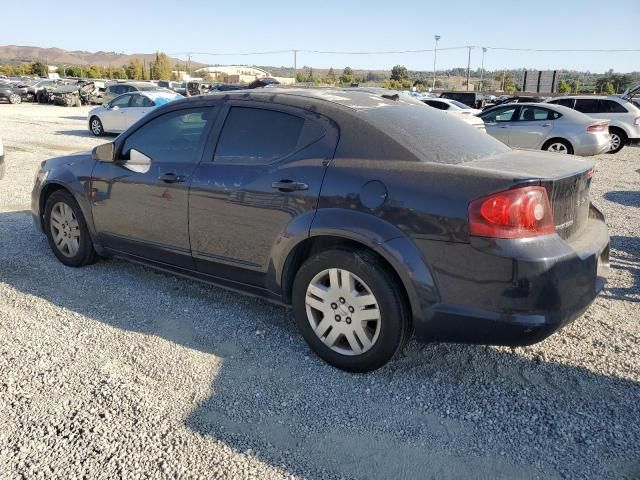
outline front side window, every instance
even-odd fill
[[[538,107],[530,106],[523,106],[520,111],[518,118],[519,121],[534,121],[553,120],[559,118],[560,114],[554,111]]]
[[[215,162],[230,164],[268,164],[296,152],[305,122],[304,118],[277,111],[257,108],[237,107],[232,107],[225,121],[220,137],[214,158]]]
[[[192,108],[167,113],[152,120],[137,130],[127,138],[121,151],[121,159],[130,159],[130,150],[134,149],[151,158],[152,162],[167,162],[196,163],[200,161],[201,150],[207,130],[207,126],[212,118],[212,108]]]
[[[509,107],[499,108],[487,113],[482,115],[481,117],[486,123],[503,122],[508,122],[512,120],[515,111],[517,107],[515,106],[511,106]]]
[[[131,98],[131,95],[122,95],[112,100],[111,105],[112,109],[114,107],[125,108],[129,107],[129,103]]]

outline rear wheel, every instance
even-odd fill
[[[20,95],[16,94],[11,94],[9,97],[9,102],[12,104],[19,104],[21,103],[21,99]]]
[[[612,126],[609,130],[610,138],[610,150],[606,153],[613,154],[618,152],[627,144],[628,138],[623,130]]]
[[[45,206],[45,230],[52,251],[63,264],[73,267],[80,267],[96,262],[97,256],[84,218],[78,204],[69,192],[63,190],[59,190],[50,195]]]
[[[365,372],[374,370],[382,366],[395,356],[404,347],[410,332],[410,321],[402,290],[384,264],[378,257],[368,251],[329,250],[318,254],[308,259],[297,273],[293,289],[293,307],[299,329],[312,350],[328,363],[343,370],[355,372]]]
[[[573,154],[573,149],[570,143],[563,139],[556,138],[548,141],[543,145],[542,149],[550,152],[564,154]]]
[[[101,120],[97,117],[95,116],[91,118],[90,123],[90,128],[92,133],[96,136],[100,136],[104,135],[104,129]]]

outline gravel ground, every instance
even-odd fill
[[[28,210],[32,176],[39,162],[51,156],[89,148],[102,142],[89,136],[84,121],[87,109],[23,104],[0,106],[0,134],[5,141],[8,169],[0,188],[0,478],[162,478],[279,479],[283,478],[424,479],[640,478],[640,149],[625,148],[620,154],[599,156],[592,197],[607,215],[612,243],[612,270],[608,287],[581,319],[542,343],[526,348],[411,344],[403,357],[371,375],[351,375],[326,366],[308,350],[284,308],[119,261],[105,261],[83,269],[67,269],[51,255],[44,237],[34,231]]]

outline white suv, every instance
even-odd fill
[[[609,130],[611,137],[611,148],[608,153],[616,153],[628,144],[640,144],[640,108],[633,103],[617,96],[564,96],[547,100],[548,103],[557,104],[572,108],[594,118],[601,119],[608,119],[610,123]]]

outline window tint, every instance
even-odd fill
[[[121,95],[123,96],[116,97],[111,103],[111,107],[127,108],[129,106],[129,102],[131,97],[131,95]]]
[[[133,107],[150,107],[154,106],[154,103],[147,97],[143,95],[135,94],[136,95],[132,95],[132,100],[130,106]]]
[[[628,113],[625,107],[619,103],[612,100],[600,100],[601,108],[601,113]]]
[[[267,164],[284,157],[296,151],[303,128],[305,120],[299,117],[281,112],[263,109],[239,107],[232,107],[225,121],[216,150],[214,161],[222,163],[251,164]]]
[[[485,121],[489,123],[498,122],[506,122],[511,121],[514,113],[517,107],[513,106],[508,107],[499,108],[485,114],[480,117]]]
[[[551,110],[546,109],[538,107],[530,106],[523,106],[520,111],[518,119],[520,121],[530,121],[553,120],[559,118],[560,114]]]
[[[436,101],[432,100],[428,100],[424,102],[429,106],[442,110],[447,110],[450,106],[444,102]]]
[[[584,113],[599,113],[600,109],[599,100],[595,99],[576,99],[575,109],[578,111]]]
[[[211,117],[211,108],[195,108],[193,109],[181,110],[168,113],[156,118],[139,129],[127,138],[123,147],[121,157],[125,159],[129,158],[129,152],[133,148],[143,153],[151,158],[153,162],[168,162],[197,163],[200,159],[200,152],[206,130],[207,124]]]
[[[569,98],[564,98],[566,99],[561,99],[550,101],[549,103],[560,105],[570,108],[573,108],[573,104],[574,100]]]

